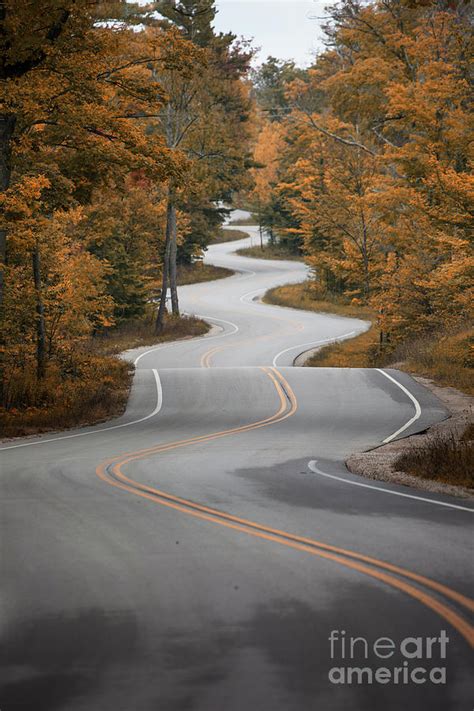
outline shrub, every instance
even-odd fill
[[[5,398],[5,406],[0,409],[0,427],[2,436],[18,436],[93,423],[121,414],[125,408],[131,381],[131,372],[130,365],[124,361],[111,357],[88,356],[78,352],[73,358],[71,354],[65,360],[57,359],[49,363],[45,378],[38,380],[31,374],[35,371],[33,367],[26,370],[16,369],[10,372]]]
[[[474,427],[471,423],[465,431],[462,437],[458,438],[453,434],[447,437],[438,435],[434,437],[424,445],[415,448],[403,454],[396,460],[395,465],[397,469],[418,477],[426,478],[467,487],[474,488]]]

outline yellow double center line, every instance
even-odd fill
[[[210,366],[212,356],[221,350],[225,350],[226,346],[219,346],[211,349],[206,352],[201,358],[200,363],[201,367],[210,368]]]
[[[246,343],[268,340],[286,335],[291,335],[296,332],[300,332],[304,330],[304,324],[299,323],[296,328],[293,328],[289,331],[274,332],[253,338],[240,341],[239,346]],[[211,366],[211,360],[217,353],[232,347],[235,347],[235,343],[233,342],[212,348],[203,354],[200,361],[201,367],[210,368]],[[281,319],[271,316],[272,320],[278,320],[286,323],[285,319]]]
[[[159,453],[206,442],[278,423],[292,416],[298,410],[296,397],[288,383],[275,368],[261,368],[273,383],[280,401],[279,409],[270,417],[245,425],[209,434],[177,441],[121,455],[100,464],[96,470],[97,476],[108,484],[161,505],[214,524],[226,527],[236,531],[332,561],[382,582],[409,595],[439,615],[454,627],[470,644],[474,646],[474,628],[454,609],[441,600],[420,587],[415,587],[410,581],[436,592],[470,611],[474,611],[474,601],[449,587],[414,572],[372,557],[309,538],[299,536],[221,511],[134,481],[123,473],[122,467],[131,462],[146,458]]]

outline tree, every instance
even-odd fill
[[[254,186],[249,196],[251,202],[254,206],[258,216],[261,248],[263,248],[263,229],[264,213],[269,207],[273,187],[277,181],[278,159],[283,143],[280,124],[265,121],[258,134],[258,138],[254,150],[253,159],[257,167],[250,170],[254,181]]]
[[[53,323],[73,324],[56,313],[47,297],[53,285],[66,278],[77,282],[77,291],[68,287],[61,292],[71,298],[79,291],[79,282],[85,283],[79,267],[88,264],[95,281],[88,291],[110,307],[112,300],[106,292],[113,279],[104,254],[97,260],[88,249],[92,243],[81,238],[72,218],[78,206],[88,207],[98,186],[113,185],[119,191],[126,190],[128,173],[138,171],[158,182],[178,177],[182,171],[182,159],[168,150],[159,134],[148,136],[146,132],[162,91],[157,85],[151,86],[148,67],[185,65],[175,33],[162,31],[144,48],[126,28],[96,27],[89,6],[79,2],[65,18],[57,44],[44,48],[26,28],[23,43],[17,42],[17,55],[30,57],[17,70],[18,78],[2,85],[5,115],[14,117],[14,127],[7,152],[12,156],[9,166],[10,186],[3,193],[3,231],[9,230],[14,238],[8,250],[8,265],[12,265],[7,290],[16,290],[16,275],[31,276],[32,290],[25,289],[34,301],[25,299],[24,304],[34,315],[37,373],[42,379],[54,348],[47,348],[48,332]],[[25,23],[23,4],[13,6],[6,4],[7,31]],[[103,318],[85,317],[86,331],[111,322],[109,316]],[[5,320],[16,320],[12,308],[21,305],[14,297],[6,311]],[[6,352],[14,355],[16,346],[12,331],[5,330],[9,338]],[[71,215],[70,221],[61,218],[61,224],[69,224],[64,234],[54,227],[62,214]],[[78,267],[66,277],[68,263]],[[63,313],[67,311],[63,297],[58,298]],[[117,255],[113,265],[117,267],[119,259]],[[64,269],[57,272],[64,260]]]
[[[330,19],[326,29],[328,48],[309,70],[286,85],[284,93],[284,147],[279,156],[278,177],[270,202],[283,218],[288,203],[294,223],[288,231],[304,238],[305,250],[320,288],[341,292],[347,297],[367,300],[379,310],[382,340],[389,348],[400,338],[463,322],[468,316],[467,299],[471,261],[469,224],[472,220],[471,150],[469,146],[469,91],[468,58],[472,53],[471,11],[464,2],[417,3],[406,0],[386,0],[368,3],[345,0],[329,10]]]
[[[259,107],[269,121],[283,121],[287,113],[291,111],[291,102],[288,97],[287,90],[290,83],[298,78],[302,79],[305,75],[304,70],[298,68],[293,61],[282,60],[269,56],[261,66],[253,70],[251,76],[255,94]]]
[[[217,12],[214,0],[166,0],[162,0],[156,3],[156,9],[161,15],[171,21],[175,26],[179,28],[183,35],[185,37],[198,46],[203,47],[209,46],[212,42],[214,38],[214,34],[212,24]]]
[[[173,314],[179,315],[179,307],[176,276],[177,270],[178,245],[176,237],[178,229],[177,210],[188,213],[190,220],[190,232],[181,252],[188,260],[206,246],[216,225],[222,221],[224,213],[216,204],[231,194],[244,179],[248,161],[246,146],[249,140],[245,128],[251,105],[245,88],[241,81],[247,71],[251,53],[234,43],[235,35],[214,35],[211,24],[216,12],[214,2],[188,0],[178,3],[160,3],[158,10],[179,27],[187,47],[188,56],[193,58],[193,70],[185,74],[174,69],[156,72],[153,76],[167,91],[167,104],[161,115],[161,129],[169,149],[187,156],[187,185],[177,185],[171,181],[168,190],[167,221],[161,297],[156,322],[156,332],[162,329],[169,283]]]
[[[9,87],[41,68],[48,62],[52,53],[61,52],[70,43],[77,46],[76,42],[82,38],[88,27],[86,4],[80,0],[76,3],[71,0],[47,0],[43,3],[31,5],[27,0],[1,0],[0,6],[0,79],[2,86],[0,117],[0,192],[6,191],[10,186],[12,141],[18,117],[15,108],[14,102],[9,101]],[[0,226],[0,304],[3,299],[4,278],[3,273],[6,256],[6,244],[7,234],[5,226]]]

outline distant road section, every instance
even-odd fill
[[[292,368],[293,360],[306,349],[355,334],[368,327],[364,321],[261,304],[258,299],[268,288],[308,278],[304,263],[248,259],[232,253],[258,239],[257,227],[238,227],[249,233],[249,239],[211,246],[205,261],[235,270],[234,277],[179,288],[182,308],[215,324],[210,336],[138,349],[126,355],[137,367],[127,412],[119,420],[80,430],[11,442],[1,448],[0,503],[1,575],[0,711],[243,711],[400,711],[455,711],[471,708],[472,586],[472,513],[465,502],[368,481],[347,473],[342,463],[350,454],[423,429],[448,415],[440,402],[403,372],[371,369]],[[385,684],[367,681],[335,683],[333,668],[406,669],[407,682]],[[445,640],[432,643],[433,654],[407,658],[401,650],[407,638]],[[374,643],[382,636],[395,652],[382,660],[374,651]],[[435,684],[428,678],[433,667],[446,669],[446,683]],[[355,658],[341,644],[352,637],[361,639]],[[424,683],[411,680],[412,669],[423,667]]]

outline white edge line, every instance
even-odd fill
[[[217,317],[198,314],[193,314],[198,318],[207,319],[212,322],[213,321],[229,325],[235,330],[214,336],[205,336],[198,338],[194,338],[189,342],[196,343],[205,340],[206,342],[212,340],[219,339],[230,336],[236,333],[241,329],[234,323],[226,320],[215,318]],[[136,366],[141,359],[151,353],[167,348],[183,344],[183,339],[168,343],[163,343],[158,346],[148,350],[139,355],[132,363]]]
[[[255,290],[248,292],[240,297],[240,299],[239,299],[241,303],[251,304],[252,300],[248,300],[251,296],[253,297],[260,293],[265,292],[268,290],[265,288],[260,288]]]
[[[279,352],[274,358],[272,364],[276,367],[279,357],[290,351],[299,349],[300,348],[304,348],[307,346],[315,346],[322,345],[327,343],[331,343],[357,335],[358,332],[352,330],[351,332],[339,335],[339,336],[331,338],[318,341],[314,341],[306,343],[299,344],[285,349]]]
[[[60,441],[67,439],[97,434],[112,430],[137,424],[149,419],[153,417],[160,412],[163,402],[163,395],[161,381],[157,370],[153,368],[157,392],[157,400],[156,405],[153,411],[147,415],[139,419],[129,422],[111,426],[87,432],[81,432],[73,434],[60,436],[48,439],[41,439],[37,441],[22,443],[0,448],[0,452],[9,449],[24,447],[53,442]]]
[[[320,475],[329,478],[343,482],[343,483],[379,491],[383,493],[390,494],[421,501],[456,509],[467,511],[474,514],[474,509],[437,500],[414,495],[400,492],[385,488],[349,480],[343,477],[329,474],[320,470],[316,465],[317,464],[316,460],[309,461],[307,466],[312,472]]]
[[[407,395],[414,405],[415,409],[415,414],[401,427],[397,431],[386,438],[383,441],[384,444],[388,443],[394,439],[400,434],[408,428],[408,427],[421,417],[421,408],[419,402],[407,388],[390,375],[381,369],[376,369],[376,370],[394,383]]]

